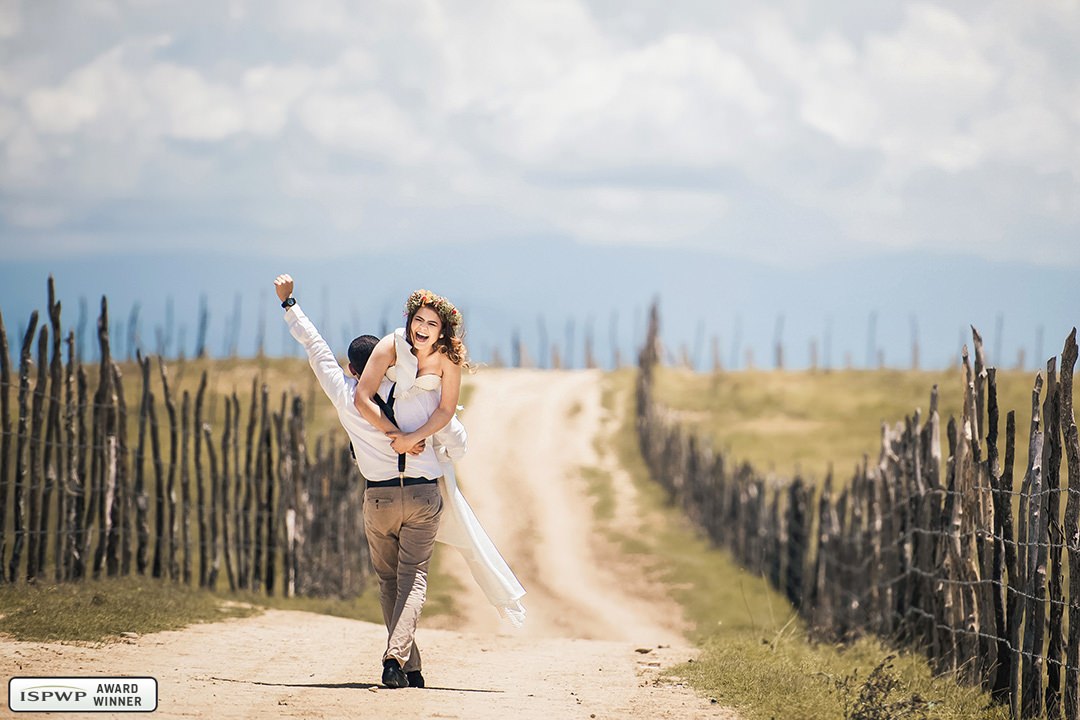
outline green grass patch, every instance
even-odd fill
[[[114,578],[76,583],[57,584],[47,583],[0,586],[0,632],[19,640],[64,642],[69,641],[107,642],[117,640],[124,631],[144,634],[181,628],[194,623],[219,621],[227,618],[246,617],[268,609],[310,612],[382,624],[383,620],[379,598],[378,579],[372,574],[363,593],[353,598],[269,596],[252,592],[213,592],[167,581],[144,577]],[[440,570],[440,553],[446,549],[437,545],[429,573],[428,595],[424,610],[425,616],[444,615],[457,618],[460,614],[453,599],[461,590],[459,581]]]
[[[142,578],[120,578],[64,584],[45,583],[0,587],[0,631],[19,640],[44,641],[82,641],[99,642],[118,638],[124,631],[142,634],[181,628],[192,623],[217,621],[232,617],[245,617],[260,611],[246,604],[229,603],[211,593],[164,581]]]
[[[447,616],[451,618],[458,618],[462,617],[460,609],[456,604],[455,597],[464,591],[464,587],[458,579],[442,570],[442,564],[445,553],[457,551],[441,543],[436,543],[429,568],[427,595],[423,610],[424,616]],[[377,585],[377,579],[373,578],[372,582]]]
[[[588,494],[594,500],[593,507],[594,516],[597,520],[606,521],[614,518],[615,502],[615,494],[611,474],[604,470],[594,467],[581,467],[580,472],[586,484]]]
[[[634,370],[624,370],[606,375],[603,402],[608,412],[616,412],[621,425],[606,444],[633,479],[644,507],[658,509],[644,519],[645,526],[636,536],[619,538],[625,552],[641,555],[643,568],[667,584],[691,625],[689,637],[703,648],[699,660],[672,669],[671,674],[687,679],[698,692],[734,707],[747,720],[774,718],[843,718],[845,697],[836,684],[846,678],[854,691],[893,651],[873,639],[863,639],[847,647],[812,642],[804,625],[784,596],[770,588],[763,578],[754,576],[737,565],[727,551],[712,547],[697,528],[667,501],[665,490],[651,480],[638,448],[633,415]],[[918,695],[930,702],[928,717],[952,720],[962,718],[1005,719],[1008,709],[989,705],[989,696],[974,689],[961,687],[948,677],[934,678],[923,656],[902,652],[892,662],[900,696]]]

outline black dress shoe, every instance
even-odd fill
[[[420,670],[406,672],[406,676],[408,681],[409,687],[420,688],[425,688],[425,683],[424,678]]]
[[[392,658],[388,658],[383,662],[382,684],[388,688],[401,688],[409,686],[409,682],[398,661]]]

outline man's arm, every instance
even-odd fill
[[[285,310],[284,318],[291,334],[305,349],[310,365],[324,392],[337,408],[343,403],[352,402],[352,394],[344,372],[329,346],[296,303]],[[292,296],[294,285],[292,278],[288,275],[279,275],[274,282],[277,296],[283,303]]]

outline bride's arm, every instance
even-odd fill
[[[397,360],[392,333],[380,340],[372,351],[371,355],[362,373],[354,395],[354,402],[362,417],[378,429],[386,433],[396,432],[397,428],[385,417],[373,398],[378,391],[381,381],[387,370]],[[407,448],[399,452],[407,452]],[[409,447],[416,444],[414,441]]]
[[[461,367],[443,355],[443,361],[440,404],[425,423],[415,431],[407,434],[396,436],[393,442],[395,452],[404,452],[418,442],[425,439],[447,426],[455,414],[460,394],[461,378]]]

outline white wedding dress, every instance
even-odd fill
[[[500,615],[516,627],[522,627],[526,612],[520,601],[525,591],[480,524],[457,484],[453,464],[443,448],[436,446],[435,450],[443,470],[438,486],[443,500],[443,511],[436,540],[454,547],[461,553],[477,583],[491,604],[498,610]],[[387,369],[386,377],[395,383],[395,398],[405,397],[413,393],[441,391],[441,377],[434,375],[418,375],[417,360],[405,337],[403,327],[395,331],[396,364]]]

